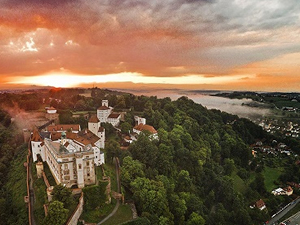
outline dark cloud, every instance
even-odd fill
[[[17,7],[22,6],[22,7],[27,6],[31,6],[35,7],[40,6],[48,6],[57,7],[59,6],[77,2],[78,0],[40,0],[2,0],[2,4],[5,6],[13,7]]]

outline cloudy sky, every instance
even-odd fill
[[[294,0],[147,0],[0,0],[0,89],[22,83],[29,84],[61,86],[90,86],[105,82],[117,86],[136,86],[140,83],[152,86],[203,89],[300,91],[300,0]]]

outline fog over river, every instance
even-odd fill
[[[212,96],[208,94],[215,94],[212,92],[207,92],[203,91],[202,93],[197,93],[181,90],[153,90],[145,91],[127,90],[127,91],[136,95],[156,96],[159,98],[169,97],[173,100],[175,100],[182,96],[186,96],[191,99],[195,102],[200,104],[210,109],[217,109],[232,114],[238,115],[239,117],[243,117],[252,119],[266,115],[270,113],[270,110],[256,107],[251,107],[247,105],[255,102],[250,99],[231,99],[222,97]]]

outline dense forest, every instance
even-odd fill
[[[243,179],[247,179],[251,171],[257,169],[251,165],[252,157],[249,145],[257,139],[267,138],[267,134],[263,132],[261,128],[249,121],[217,110],[209,110],[186,97],[182,97],[175,101],[168,98],[160,99],[153,97],[131,97],[135,100],[129,102],[134,111],[140,111],[147,120],[147,124],[152,124],[158,131],[160,140],[151,140],[146,133],[140,136],[137,141],[130,145],[128,152],[115,151],[113,155],[118,156],[122,159],[121,175],[123,184],[128,192],[132,194],[132,198],[135,202],[140,215],[147,218],[151,224],[255,224],[266,220],[269,216],[264,212],[250,209],[249,204],[253,201],[257,201],[265,191],[263,178],[258,173],[249,188],[249,195],[245,196],[234,189],[231,174],[237,170]],[[131,113],[127,113],[126,122],[133,125],[133,118]],[[138,109],[133,105],[138,101]]]
[[[6,94],[6,97],[1,96],[6,107],[18,105],[21,109],[30,110],[40,109],[46,106],[52,106],[58,109],[61,123],[72,123],[77,122],[85,126],[87,121],[82,117],[75,119],[71,117],[73,111],[85,111],[92,113],[100,106],[103,99],[109,99],[109,105],[114,107],[116,111],[126,112],[125,120],[119,125],[123,134],[130,132],[135,124],[134,115],[145,117],[148,124],[152,125],[158,132],[159,140],[151,139],[150,134],[146,132],[140,135],[137,141],[132,143],[127,150],[120,149],[121,137],[116,134],[114,128],[108,124],[103,124],[106,130],[107,141],[105,150],[107,163],[112,162],[113,157],[119,157],[121,164],[121,179],[126,200],[134,200],[138,213],[143,219],[139,220],[139,224],[185,224],[189,225],[198,224],[261,224],[269,219],[283,201],[289,203],[292,199],[287,197],[280,200],[267,192],[265,185],[265,179],[262,173],[265,163],[253,157],[249,146],[259,140],[263,140],[267,143],[271,143],[274,138],[250,121],[218,110],[209,110],[201,105],[195,103],[186,97],[182,97],[173,102],[170,98],[159,99],[155,97],[137,96],[130,94],[93,88],[90,97],[85,97],[83,89],[53,89],[42,94],[32,93],[26,95]],[[1,184],[0,207],[1,219],[7,205],[5,183],[8,166],[7,163],[17,154],[15,148],[2,147],[11,139],[6,137],[10,135],[10,118],[6,113],[0,114],[1,128],[0,138],[1,150],[0,173],[4,178]],[[292,163],[286,167],[280,178],[283,183],[287,181],[299,180],[299,167]],[[268,210],[251,209],[249,206],[262,197],[268,206]],[[282,139],[276,137],[278,141],[284,141],[295,151],[299,151],[300,142],[293,139]],[[234,185],[234,180],[238,178],[246,184],[246,189],[242,191]],[[32,98],[37,99],[33,109],[31,103]],[[291,176],[290,170],[296,171]]]
[[[26,189],[26,169],[23,164],[26,160],[27,149],[27,145],[22,145],[22,137],[15,125],[11,123],[11,116],[6,112],[0,109],[0,219],[1,217],[0,224],[28,224],[28,216],[26,206],[24,202],[24,198],[27,194]]]

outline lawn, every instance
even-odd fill
[[[270,192],[274,189],[278,187],[278,185],[274,184],[274,181],[278,181],[279,176],[280,176],[283,171],[283,168],[279,167],[275,168],[268,167],[265,167],[263,173],[265,180],[265,185],[268,192]]]
[[[235,171],[231,176],[233,179],[233,185],[235,190],[243,194],[247,191],[246,190],[247,187],[245,183],[236,173]]]
[[[115,225],[119,224],[132,220],[132,212],[130,206],[131,205],[120,205],[116,214],[104,223],[102,224],[105,225]]]

